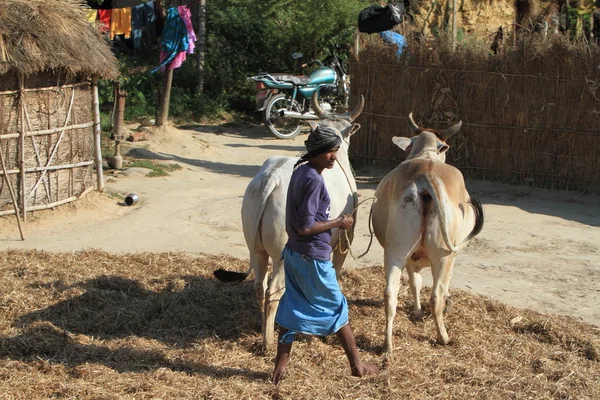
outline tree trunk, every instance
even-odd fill
[[[200,0],[198,3],[198,21],[197,52],[198,80],[197,93],[203,93],[204,73],[205,44],[206,30],[206,0]]]
[[[456,19],[457,7],[457,0],[453,0],[452,19],[452,48],[453,52],[456,48],[457,36],[457,23]]]
[[[156,122],[155,126],[161,126],[167,121],[169,112],[169,107],[171,87],[172,84],[173,70],[167,70],[164,72],[163,79],[162,91],[161,93],[159,106],[157,110]],[[168,68],[169,64],[165,67]]]

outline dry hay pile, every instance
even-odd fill
[[[351,377],[344,353],[333,335],[325,339],[303,337],[295,344],[286,379],[277,388],[269,382],[274,354],[261,350],[260,321],[251,280],[235,285],[225,285],[212,278],[213,269],[244,270],[246,262],[228,257],[203,256],[196,258],[177,253],[114,255],[99,251],[53,253],[34,251],[7,251],[0,254],[1,273],[0,324],[0,393],[2,398],[163,399],[201,398],[210,399],[396,399],[400,398],[489,399],[600,399],[600,347],[598,329],[570,318],[544,315],[509,307],[490,299],[453,289],[454,312],[446,317],[453,344],[446,347],[435,346],[435,329],[430,317],[420,324],[409,321],[410,303],[406,289],[401,295],[403,302],[396,319],[396,356],[387,370],[376,376],[360,379]],[[363,270],[344,271],[342,284],[350,305],[351,322],[364,360],[381,363],[384,332],[383,272],[380,266]]]

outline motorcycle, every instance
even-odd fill
[[[303,64],[302,69],[308,66],[317,65],[308,75],[292,75],[284,73],[273,73],[261,72],[247,79],[255,81],[257,110],[263,112],[263,120],[268,131],[280,139],[291,139],[299,134],[305,121],[319,119],[312,109],[310,104],[313,93],[317,90],[321,108],[326,111],[347,109],[349,98],[349,78],[341,60],[334,49],[330,55],[322,61],[314,60],[307,64]],[[295,53],[291,56],[298,62],[303,57],[302,53]]]

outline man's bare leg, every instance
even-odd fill
[[[379,369],[376,365],[365,363],[360,360],[353,333],[349,324],[347,324],[338,330],[336,334],[342,345],[348,358],[353,376],[361,377],[370,374],[378,373]]]
[[[272,379],[272,382],[277,385],[283,376],[285,372],[285,368],[287,364],[292,346],[292,344],[286,344],[282,343],[282,337],[288,330],[280,326],[279,331],[279,335],[277,347],[277,352],[275,360],[275,367]]]

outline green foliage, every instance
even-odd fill
[[[151,171],[146,175],[149,177],[160,177],[169,175],[169,171],[170,172],[182,169],[182,168],[179,164],[173,163],[168,164],[162,163],[158,163],[148,160],[133,160],[128,162],[126,166],[127,168],[136,167],[150,169]]]
[[[327,55],[334,44],[352,44],[352,35],[356,29],[358,12],[372,3],[364,0],[295,1],[289,0],[214,0],[207,3],[207,57],[206,61],[207,75],[205,89],[210,98],[218,98],[231,107],[240,110],[251,110],[254,106],[253,98],[254,92],[253,86],[245,83],[247,77],[260,71],[281,72],[296,72],[295,62],[291,57],[292,53],[298,51],[304,53],[304,60],[322,59]]]
[[[358,11],[374,3],[369,0],[296,1],[292,0],[212,0],[207,2],[206,39],[204,71],[204,91],[200,94],[196,93],[198,82],[198,69],[195,55],[191,56],[174,72],[170,102],[169,116],[177,118],[219,117],[231,111],[255,111],[255,91],[253,82],[247,81],[248,77],[261,71],[297,73],[295,61],[290,56],[296,51],[304,53],[304,61],[325,58],[334,44],[351,44],[353,34],[357,28]],[[122,76],[119,80],[122,89],[128,92],[125,119],[130,120],[155,114],[159,100],[163,74],[149,72],[159,63],[159,50],[157,46],[144,53],[135,55],[119,54]],[[113,88],[111,82],[100,82],[100,102],[113,101]],[[175,4],[170,1],[165,1],[166,8]]]

